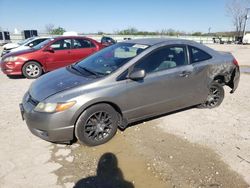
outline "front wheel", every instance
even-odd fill
[[[108,104],[98,104],[90,107],[82,113],[77,122],[75,128],[75,134],[78,140],[82,143],[90,146],[94,146],[103,144],[110,140],[115,134],[117,130],[119,119],[118,113],[113,107]]]
[[[207,98],[205,102],[200,105],[199,107],[204,108],[209,108],[209,109],[217,107],[221,104],[224,98],[224,90],[223,86],[222,86],[218,83],[212,83],[209,89],[209,93]]]
[[[40,75],[41,77],[42,72],[42,68],[40,64],[34,61],[32,61],[25,63],[25,64],[22,69],[22,72],[25,77],[29,79],[34,79],[39,77]]]

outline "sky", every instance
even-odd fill
[[[11,32],[16,28],[20,31],[26,29],[36,29],[41,32],[45,32],[45,24],[53,24],[57,27],[60,26],[64,28],[68,31],[73,31],[87,33],[92,33],[100,31],[110,33],[130,27],[134,27],[139,30],[154,31],[171,28],[176,30],[188,32],[208,32],[208,28],[211,28],[211,32],[226,31],[232,31],[234,28],[230,16],[227,15],[226,6],[228,0],[125,0],[121,1],[117,0],[0,0],[0,27]],[[250,20],[247,29],[250,30]]]

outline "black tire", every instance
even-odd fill
[[[22,68],[22,73],[26,78],[30,79],[34,79],[40,77],[42,73],[42,69],[41,65],[37,62],[33,61],[28,61],[30,62],[25,63],[23,67]]]
[[[209,93],[207,98],[205,102],[198,106],[200,108],[208,108],[210,109],[218,107],[222,102],[224,98],[224,89],[222,85],[216,82],[215,82],[211,84],[209,89]]]
[[[98,104],[90,107],[83,112],[78,119],[78,120],[75,126],[75,135],[79,142],[83,144],[85,144],[89,146],[94,146],[103,144],[109,141],[116,133],[119,121],[119,115],[117,111],[111,106],[108,104],[103,104]]]

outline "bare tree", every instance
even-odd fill
[[[46,32],[49,34],[51,34],[54,29],[55,25],[54,27],[54,24],[46,24],[45,27]]]
[[[235,31],[237,36],[241,36],[241,34],[243,30],[244,24],[246,13],[246,9],[249,2],[249,0],[231,0],[226,4],[227,13],[232,19],[233,24],[235,28]]]

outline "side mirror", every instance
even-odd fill
[[[129,75],[128,77],[132,80],[136,80],[134,81],[145,79],[143,78],[147,75],[146,74],[145,70],[141,69],[134,69]]]
[[[33,45],[35,44],[31,43],[30,42],[29,47],[33,47]]]
[[[54,53],[54,49],[51,47],[47,47],[47,49],[46,47],[44,51]]]

